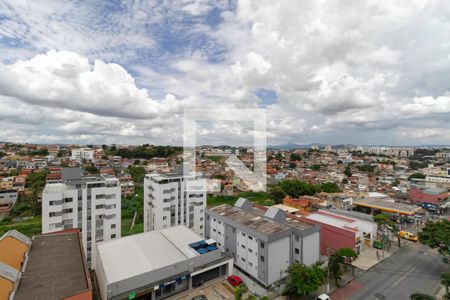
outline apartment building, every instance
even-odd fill
[[[109,175],[98,175],[82,176],[81,168],[63,168],[61,176],[61,182],[57,183],[47,183],[43,192],[42,201],[42,233],[50,233],[68,229],[79,228],[81,232],[83,245],[89,265],[91,261],[93,245],[95,242],[113,239],[121,236],[121,189],[117,178]]]
[[[72,149],[71,152],[71,159],[74,160],[82,160],[82,159],[94,161],[94,155],[95,153],[93,149],[87,148],[81,148],[77,149]]]
[[[236,268],[262,285],[267,287],[287,276],[286,272],[289,266],[296,262],[307,265],[313,264],[319,260],[320,254],[320,226],[312,225],[287,216],[282,210],[274,207],[267,208],[259,206],[253,206],[251,202],[240,197],[233,207],[225,204],[206,210],[206,238],[210,238],[215,240],[219,249],[227,255],[233,257]]]
[[[175,168],[175,173],[161,174],[146,174],[144,181],[144,232],[158,230],[178,225],[184,225],[200,236],[204,236],[204,219],[206,204],[206,187],[205,180],[201,178],[198,173],[188,172],[189,175],[183,175],[183,166],[181,164]]]

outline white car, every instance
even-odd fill
[[[317,300],[331,300],[331,299],[328,295],[324,294],[319,295],[316,299]]]

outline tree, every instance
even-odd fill
[[[131,175],[134,182],[137,183],[143,183],[145,175],[145,170],[143,167],[139,166],[133,166],[131,165],[128,167],[129,171],[130,175]]]
[[[427,222],[425,226],[419,234],[418,237],[420,242],[434,249],[436,249],[442,254],[447,256],[450,255],[450,221],[446,220],[440,220],[435,222]]]
[[[350,165],[347,165],[345,168],[344,173],[347,177],[351,177],[352,175],[352,174],[351,170]]]
[[[270,196],[277,204],[281,203],[284,198],[285,198],[287,194],[286,193],[279,185],[276,185],[272,187],[270,191]]]
[[[296,153],[292,153],[290,156],[290,160],[293,161],[301,161],[302,158],[300,154]]]
[[[341,278],[343,273],[342,270],[342,266],[349,264],[351,265],[352,260],[357,256],[356,252],[353,249],[349,248],[341,248],[331,255],[329,259],[330,261],[330,266],[329,266],[332,277],[335,281],[336,286],[337,286],[339,281]]]
[[[282,180],[278,185],[284,190],[285,193],[291,197],[297,198],[298,197],[302,195],[313,195],[317,192],[317,188],[315,186],[304,181],[293,179]]]
[[[348,183],[348,179],[346,178],[345,177],[342,181],[342,184],[347,184]]]
[[[317,264],[310,266],[306,266],[302,264],[295,263],[289,267],[287,271],[288,272],[288,276],[284,293],[293,295],[298,296],[305,296],[316,291],[323,283],[326,277],[326,272]]]
[[[324,183],[320,184],[316,187],[322,192],[331,193],[337,193],[341,192],[341,190],[337,184],[332,182],[326,182]]]
[[[373,219],[383,230],[383,235],[386,228],[387,228],[397,236],[398,246],[399,248],[401,245],[399,231],[397,224],[390,219],[389,215],[382,213],[381,213],[374,216]],[[384,239],[383,242],[384,244]]]
[[[243,283],[238,286],[235,287],[233,291],[235,299],[236,300],[241,300],[243,295],[248,291],[248,290],[247,286]]]
[[[399,178],[395,178],[392,183],[392,186],[397,186],[401,183],[400,182]]]
[[[441,274],[441,284],[445,286],[446,290],[446,298],[449,299],[450,299],[450,272],[445,272]]]
[[[413,174],[408,177],[408,180],[415,178],[420,179],[425,179],[426,177],[427,176],[421,173],[417,172]]]

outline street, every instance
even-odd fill
[[[410,295],[416,292],[431,294],[436,293],[440,286],[440,273],[446,270],[446,264],[442,262],[441,256],[437,252],[417,243],[412,243],[391,256],[356,279],[356,283],[359,287],[356,292],[351,295],[349,299],[356,300],[361,300],[374,299],[378,300],[401,299],[409,299]]]

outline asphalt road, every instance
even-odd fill
[[[440,286],[440,274],[446,270],[446,264],[442,262],[441,256],[436,252],[431,250],[427,247],[414,243],[400,250],[396,253],[360,276],[357,280],[362,286],[349,298],[353,300],[366,300],[371,299],[380,300],[409,299],[410,295],[416,292],[432,294],[438,291]]]

